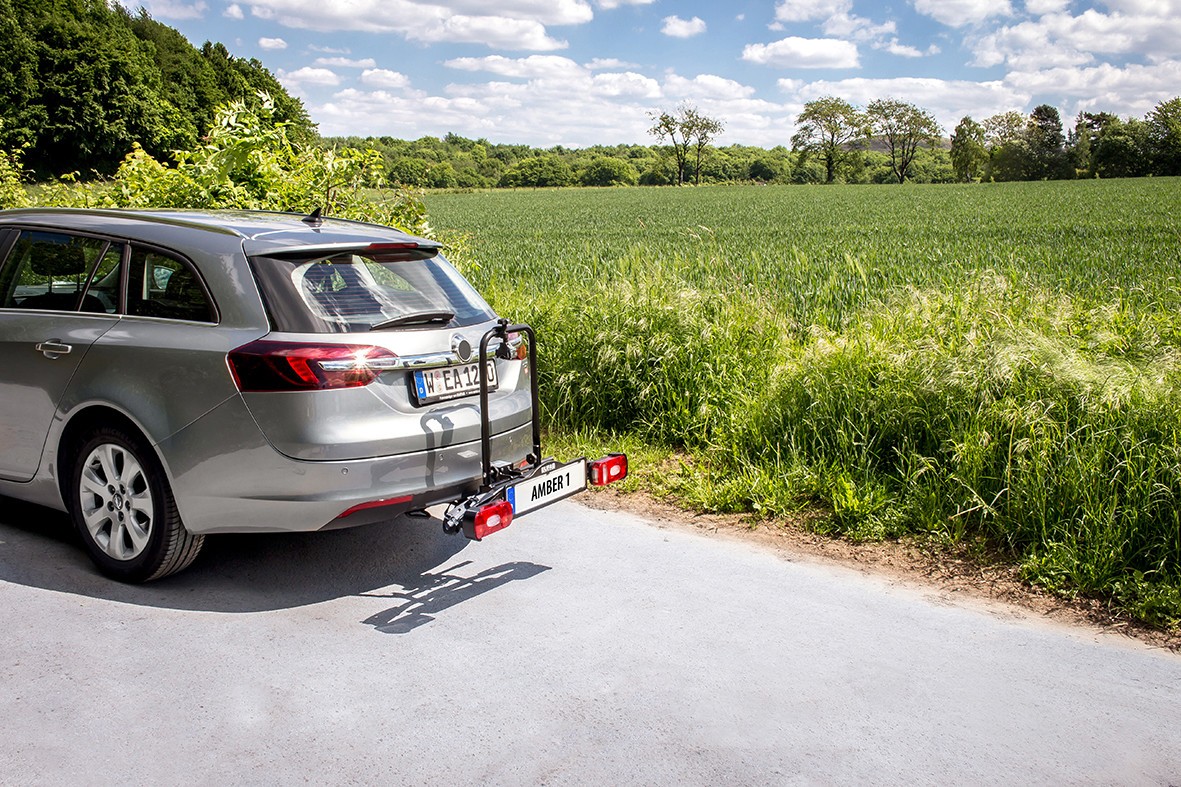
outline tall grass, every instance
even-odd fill
[[[1174,217],[1181,214],[1181,180],[1159,180],[909,188],[741,188],[535,192],[431,196],[428,205],[435,225],[469,232],[470,274],[503,314],[534,323],[542,339],[545,416],[557,430],[599,430],[686,452],[692,458],[675,491],[691,505],[714,510],[778,513],[820,503],[832,512],[819,526],[859,539],[922,533],[953,541],[982,541],[1019,562],[1030,579],[1060,592],[1097,594],[1158,625],[1181,621],[1181,329],[1181,243]]]

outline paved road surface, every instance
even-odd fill
[[[1003,608],[942,602],[934,593],[774,554],[761,547],[654,526],[632,517],[563,503],[532,515],[478,545],[442,535],[435,521],[409,520],[348,531],[290,536],[229,536],[211,540],[197,566],[178,576],[144,587],[125,587],[95,576],[60,515],[0,498],[0,782],[7,784],[242,783],[413,784],[1181,784],[1181,657],[1111,637],[1039,622]]]

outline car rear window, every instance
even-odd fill
[[[384,328],[457,327],[481,323],[494,318],[492,310],[466,280],[442,257],[392,261],[363,253],[334,253],[330,255],[309,255],[296,258],[254,257],[251,262],[276,330],[288,332],[339,333],[363,332]]]

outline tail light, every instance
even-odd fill
[[[588,463],[588,479],[592,485],[603,486],[621,480],[627,476],[628,471],[627,456],[623,454],[612,454],[606,457]]]
[[[473,514],[466,516],[464,523],[464,532],[467,537],[478,541],[484,537],[507,527],[511,524],[514,513],[511,503],[505,500],[501,500],[481,507]]]
[[[258,340],[232,350],[226,357],[238,389],[243,392],[268,392],[342,389],[369,385],[384,371],[401,368],[401,363],[395,354],[384,348],[364,345],[303,343]]]

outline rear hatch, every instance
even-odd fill
[[[413,453],[471,442],[478,456],[480,432],[478,353],[482,336],[495,324],[496,315],[468,282],[427,241],[282,248],[249,257],[272,324],[272,333],[229,353],[229,364],[248,408],[271,444],[285,455],[304,460],[352,460]],[[509,347],[501,348],[498,339],[489,346],[484,361],[496,388],[488,401],[492,435],[530,424],[531,418],[528,364],[516,338],[510,337]]]

